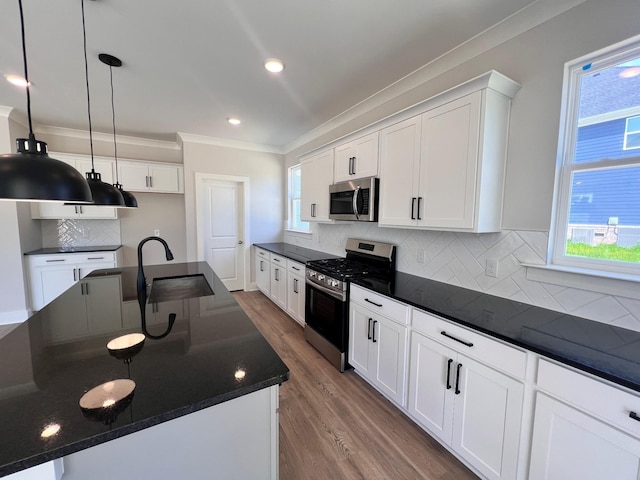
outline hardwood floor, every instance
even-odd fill
[[[478,479],[470,471],[380,394],[351,370],[341,374],[305,341],[302,328],[260,292],[234,292],[235,298],[291,370],[290,380],[284,383],[280,390],[280,480],[328,479],[407,480],[427,479],[432,480],[451,480]]]

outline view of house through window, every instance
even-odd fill
[[[289,218],[289,228],[294,231],[309,232],[309,222],[301,221],[301,169],[300,164],[289,168],[289,210],[288,214]]]
[[[640,258],[640,49],[637,45],[624,51],[614,50],[587,63],[574,65],[569,72],[567,119],[561,175],[554,250],[554,263],[639,274]]]

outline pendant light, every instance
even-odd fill
[[[20,15],[23,59],[27,98],[27,110],[29,134],[27,138],[17,139],[17,153],[6,154],[0,155],[0,199],[19,201],[33,201],[37,202],[50,201],[72,201],[85,204],[93,201],[89,186],[81,174],[71,166],[48,156],[46,143],[35,139],[32,126],[30,90],[27,63],[24,20],[22,1],[18,0]]]
[[[122,66],[121,60],[116,57],[102,52],[98,57],[100,61],[109,66],[110,78],[112,116],[114,144],[114,152],[116,176],[116,183],[113,185],[119,190],[123,197],[127,208],[137,208],[138,206],[137,200],[134,195],[127,191],[123,190],[123,186],[119,183],[119,177],[117,151],[117,145],[115,121],[114,93],[113,82],[113,67],[118,67]]]
[[[94,156],[92,134],[89,82],[87,52],[86,32],[84,6],[84,0],[81,0],[84,56],[88,115],[91,161],[92,166],[91,171],[86,173],[86,178],[89,185],[95,206],[126,207],[123,196],[117,188],[110,184],[106,183],[101,180],[101,174],[95,171],[94,164]],[[73,204],[73,202],[68,203]]]

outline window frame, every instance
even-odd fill
[[[640,114],[635,116],[629,117],[626,118],[625,131],[624,137],[623,150],[627,151],[629,150],[640,149],[640,144],[636,146],[628,146],[628,139],[630,135],[640,135],[640,127],[636,130],[629,131],[629,126],[630,120],[636,120],[640,121]]]
[[[574,163],[576,145],[579,123],[580,82],[582,77],[640,57],[640,35],[626,41],[582,57],[565,64],[560,122],[561,127],[558,142],[557,167],[555,181],[552,224],[549,239],[548,265],[552,267],[579,269],[600,272],[604,275],[629,275],[640,277],[640,265],[625,262],[571,256],[564,254],[568,238],[568,224],[571,202],[572,179],[574,173],[582,171],[640,166],[640,155],[619,159],[607,159],[588,162]],[[626,144],[626,131],[624,140]]]
[[[297,198],[301,203],[301,197],[294,197],[294,193],[295,189],[293,184],[296,170],[301,170],[301,163],[289,167],[287,171],[288,175],[288,196],[287,194],[288,211],[287,230],[300,233],[311,233],[310,223],[302,221],[299,217],[297,224],[299,225],[307,225],[307,229],[301,228],[296,228],[294,218],[294,202]],[[298,190],[301,195],[301,184]]]

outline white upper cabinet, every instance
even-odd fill
[[[184,193],[184,175],[183,166],[179,164],[151,163],[152,162],[135,162],[126,160],[118,162],[118,167],[120,178],[120,182],[126,191],[139,192],[172,193]]]
[[[329,186],[333,183],[334,153],[333,149],[330,149],[301,161],[301,218],[304,221],[323,222],[329,222]]]
[[[339,182],[346,181],[368,177],[378,176],[378,161],[379,153],[378,149],[379,135],[378,131],[344,144],[335,147],[335,156],[334,181]]]
[[[381,130],[380,149],[380,192],[379,225],[384,226],[401,226],[428,229],[476,232],[499,232],[501,225],[503,189],[510,100],[520,85],[495,72],[491,72],[474,80],[475,90],[468,84],[449,91],[439,105],[436,97],[423,113]]]

